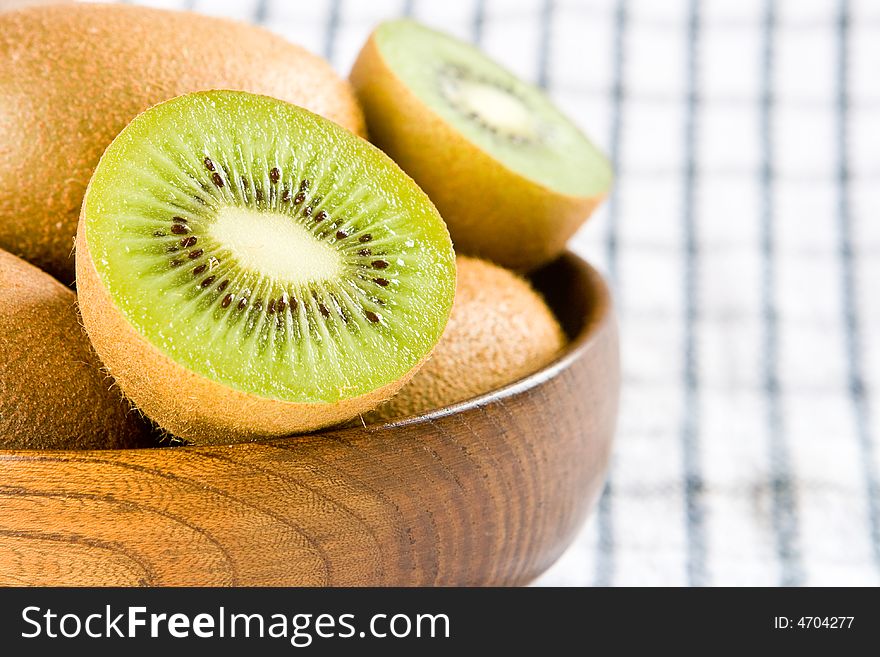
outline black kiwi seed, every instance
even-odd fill
[[[221,302],[221,307],[223,308],[227,308],[230,304],[234,297],[235,296],[231,293],[230,293],[225,296]]]
[[[190,236],[182,239],[180,243],[181,247],[186,248],[192,247],[196,244],[197,240],[197,236]]]
[[[310,185],[310,180],[306,179],[303,179],[300,184],[300,191],[304,191],[309,189]]]
[[[386,269],[389,265],[388,261],[382,260],[375,260],[371,262],[371,266],[376,269]]]
[[[179,247],[175,245],[171,245],[165,250],[169,253],[176,253],[179,249]]]
[[[277,183],[280,178],[280,170],[276,167],[274,167],[270,170],[269,175],[270,181],[273,183]]]
[[[324,221],[328,216],[327,212],[323,210],[320,210],[315,217],[315,221],[318,222]]]
[[[294,198],[294,203],[298,205],[303,203],[305,201],[306,197],[305,193],[303,192],[299,192]]]
[[[229,280],[225,278],[218,286],[218,292],[222,293],[227,287],[229,284]]]
[[[291,193],[289,189],[284,189],[281,196],[281,201],[286,203],[290,201],[291,199]]]
[[[361,235],[359,238],[359,242],[362,243],[366,243],[372,240],[372,235],[368,233],[367,234]]]
[[[336,237],[338,240],[342,240],[348,237],[348,233],[344,230],[338,230],[336,233]]]
[[[167,234],[163,231],[161,230],[157,230],[152,234],[156,237],[165,237],[166,235]]]
[[[179,235],[184,235],[190,232],[190,230],[187,225],[181,224],[174,224],[171,228],[171,233]]]
[[[204,253],[203,249],[198,249],[191,252],[190,252],[188,257],[191,259],[196,259],[200,258],[203,254]]]
[[[263,192],[261,188],[257,187],[255,190],[255,197],[257,202],[262,202],[264,198],[264,196]]]
[[[254,310],[259,312],[262,308],[262,299],[257,298],[259,299],[256,299],[252,307]]]
[[[242,188],[247,189],[249,188],[249,180],[244,176],[240,176],[240,183],[242,187]]]
[[[206,156],[204,159],[204,164],[206,168],[210,171],[215,171],[215,167],[214,164],[210,158]]]
[[[275,299],[273,298],[274,299],[270,299],[267,305],[267,313],[272,315],[275,311]]]
[[[247,305],[248,301],[246,297],[242,297],[237,305],[237,309],[239,310],[243,310]]]
[[[387,279],[381,278],[374,278],[373,281],[378,285],[385,287],[389,285],[389,281]]]
[[[283,314],[286,308],[286,304],[283,298],[278,300],[277,306],[277,310],[279,314]],[[292,307],[294,307],[295,301],[292,301]]]
[[[186,224],[187,223],[187,219],[183,217],[179,216],[175,216],[171,218],[173,222]]]
[[[193,276],[197,276],[203,273],[207,269],[207,265],[206,264],[202,264],[193,269]]]
[[[372,255],[372,252],[370,248],[365,248],[358,251],[358,255],[365,257]]]
[[[216,278],[216,277],[212,275],[204,279],[200,284],[202,288],[206,288],[212,284]]]
[[[371,311],[367,310],[366,312],[365,310],[365,316],[369,321],[373,323],[377,323],[380,321],[380,317],[375,313]]]
[[[183,261],[178,259],[174,259],[170,261],[170,266],[173,267],[177,267],[181,265]]]
[[[218,173],[214,172],[211,177],[213,183],[216,187],[220,188],[224,187],[224,182],[222,176]]]
[[[328,318],[330,314],[330,312],[327,307],[322,303],[318,303],[318,307],[322,315],[326,318]]]

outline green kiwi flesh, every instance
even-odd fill
[[[605,193],[611,184],[612,172],[607,159],[567,117],[559,111],[540,89],[523,81],[470,45],[409,20],[383,22],[375,32],[376,42],[386,62],[414,94],[460,132],[466,138],[515,172],[561,194],[582,197],[591,197]]]
[[[401,378],[423,361],[440,337],[448,317],[455,289],[455,261],[447,229],[425,194],[380,150],[323,118],[282,101],[241,92],[213,91],[190,94],[162,103],[134,119],[105,152],[86,192],[81,221],[96,272],[113,304],[138,334],[177,364],[209,380],[259,398],[306,403],[332,403],[362,395]]]

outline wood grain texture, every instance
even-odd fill
[[[0,585],[507,585],[527,583],[549,567],[570,542],[599,494],[607,466],[617,413],[619,368],[616,326],[606,287],[594,270],[573,255],[567,255],[535,275],[535,282],[574,339],[568,351],[550,367],[492,394],[393,425],[342,429],[257,443],[195,448],[87,451],[0,451]]]

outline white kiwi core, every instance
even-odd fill
[[[533,112],[517,97],[488,83],[477,80],[465,79],[447,79],[442,82],[442,91],[448,100],[467,114],[477,115],[485,124],[495,127],[504,132],[520,136],[527,139],[534,139],[539,135]]]
[[[227,206],[218,211],[208,230],[212,237],[231,252],[240,266],[257,274],[292,283],[304,284],[337,279],[340,273],[341,261],[339,252],[327,243],[317,239],[301,224],[291,220],[291,216],[275,212],[266,212],[247,208]]]

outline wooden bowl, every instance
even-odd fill
[[[97,451],[0,451],[0,585],[515,585],[529,582],[553,563],[574,537],[600,491],[608,463],[617,412],[619,381],[617,332],[608,290],[596,271],[570,253],[533,277],[573,339],[567,352],[547,368],[491,394],[401,422],[229,446]]]

